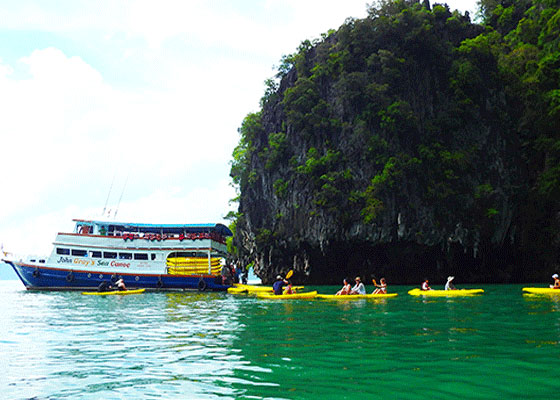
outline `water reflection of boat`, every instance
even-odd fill
[[[223,224],[145,224],[82,220],[74,220],[75,224],[74,232],[68,233],[58,233],[51,254],[48,258],[31,258],[25,261],[2,260],[10,264],[27,289],[58,290],[80,290],[96,288],[103,282],[115,282],[119,277],[123,279],[127,287],[163,290],[183,289],[212,290],[225,290],[229,287],[221,284],[220,269],[221,262],[227,253],[225,237],[232,235],[231,231]]]

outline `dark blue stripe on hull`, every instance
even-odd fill
[[[195,289],[200,290],[223,291],[230,287],[222,285],[214,278],[186,277],[182,276],[163,275],[159,276],[155,275],[125,275],[97,272],[88,272],[59,269],[54,269],[18,264],[13,262],[9,262],[22,282],[23,282],[27,289],[64,290],[72,289],[76,290],[96,288],[103,282],[111,283],[122,277],[127,287],[134,288],[159,289],[161,290],[170,289]]]

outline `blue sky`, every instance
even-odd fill
[[[316,38],[328,30],[338,28],[347,17],[363,18],[366,14],[366,0],[267,0],[227,1],[223,0],[99,1],[19,1],[0,1],[0,103],[3,113],[0,123],[2,154],[0,158],[3,191],[0,200],[0,242],[6,250],[19,254],[47,254],[57,232],[72,229],[71,218],[99,218],[107,200],[112,219],[121,198],[116,219],[121,221],[183,223],[218,222],[237,205],[228,203],[235,195],[229,176],[231,154],[239,138],[237,130],[246,114],[257,110],[266,79],[272,77],[282,55],[293,53],[302,40]],[[474,13],[475,1],[448,1],[451,8]]]

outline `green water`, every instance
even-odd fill
[[[486,294],[477,297],[424,299],[407,295],[408,287],[391,287],[400,294],[397,298],[340,302],[320,300],[265,300],[222,293],[150,293],[134,296],[85,296],[72,292],[25,292],[18,281],[0,284],[0,397],[8,399],[125,399],[201,399],[224,398],[249,399],[349,399],[353,398],[446,399],[452,396],[460,398],[557,398],[560,354],[560,297],[523,297],[520,286],[485,285]],[[319,292],[332,293],[336,287],[318,287]]]

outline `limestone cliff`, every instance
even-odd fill
[[[314,42],[303,42],[296,54],[284,58],[278,74],[278,83],[271,81],[260,112],[248,116],[241,129],[242,139],[234,157],[232,176],[240,188],[239,211],[235,229],[235,243],[241,264],[253,263],[257,275],[267,282],[293,268],[296,280],[309,283],[340,283],[343,277],[361,275],[366,281],[383,276],[391,283],[416,283],[426,276],[438,281],[451,274],[460,277],[461,282],[539,280],[543,273],[527,264],[532,255],[524,246],[528,234],[527,207],[532,183],[522,142],[502,71],[482,26],[471,23],[469,17],[437,4],[431,10],[427,2],[389,2],[379,9],[372,8],[368,19],[347,21],[341,28]]]

